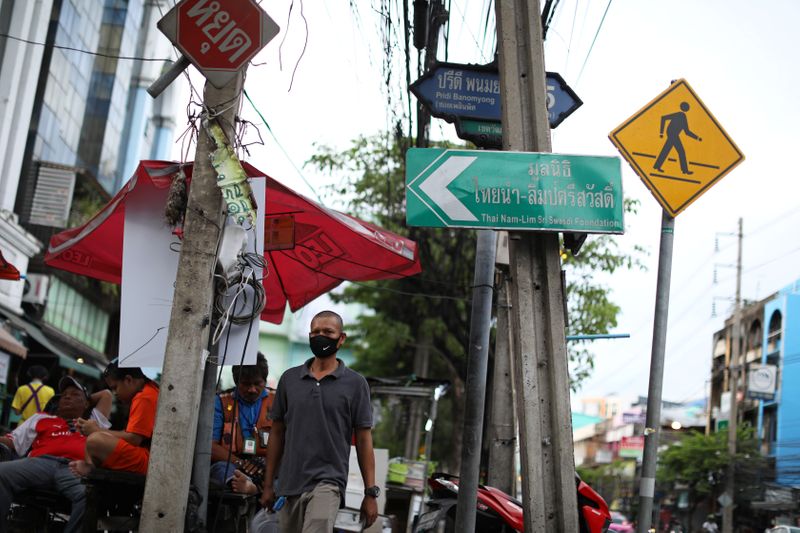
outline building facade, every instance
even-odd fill
[[[713,345],[711,387],[711,407],[707,427],[708,431],[725,430],[729,425],[732,399],[737,402],[737,423],[753,426],[759,441],[762,454],[772,459],[770,472],[765,472],[765,478],[775,480],[765,484],[762,498],[751,503],[753,508],[777,516],[788,511],[793,518],[798,517],[797,509],[800,504],[800,397],[795,390],[800,384],[800,279],[792,284],[760,301],[747,304],[740,311],[739,335],[737,340],[734,315],[728,318],[723,329],[714,334]],[[735,391],[732,385],[732,368],[740,370]],[[739,343],[739,361],[734,360],[734,341]]]
[[[800,488],[800,397],[797,393],[797,388],[800,384],[800,279],[793,284],[779,291],[775,297],[764,304],[764,323],[768,325],[763,334],[761,363],[767,365],[775,365],[777,369],[776,390],[773,400],[759,400],[757,415],[757,424],[758,434],[765,446],[768,453],[775,458],[776,468],[776,481],[780,484]]]
[[[66,369],[94,378],[110,356],[116,356],[119,307],[119,288],[49,269],[43,263],[44,251],[53,233],[87,221],[127,180],[140,159],[170,159],[175,122],[175,98],[183,83],[179,81],[154,101],[145,90],[160,74],[167,58],[175,56],[171,44],[156,28],[156,22],[173,4],[164,0],[0,0],[0,32],[10,37],[0,38],[0,167],[0,252],[23,273],[23,281],[0,281],[0,321],[10,334],[28,347],[27,359],[11,358],[5,374],[0,379],[11,387],[24,380],[24,369],[31,364],[43,364],[57,373]]]

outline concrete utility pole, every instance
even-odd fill
[[[210,136],[201,130],[198,140],[186,214],[163,370],[155,429],[152,442],[149,467],[139,531],[183,532],[191,476],[202,387],[204,363],[202,355],[208,346],[213,294],[212,283],[216,260],[216,252],[226,212],[220,191],[216,184],[216,173],[211,165],[210,154],[217,146]],[[210,116],[217,117],[228,138],[233,139],[234,118],[239,106],[244,76],[243,69],[237,77],[222,89],[217,89],[207,82],[205,86],[204,104]]]
[[[552,233],[518,232],[510,236],[510,267],[513,284],[511,292],[517,415],[519,425],[522,473],[522,495],[525,531],[574,532],[579,530],[578,522],[565,330],[565,296],[562,282],[558,234]],[[548,119],[540,8],[538,0],[509,0],[496,3],[504,150],[551,152],[550,129]]]
[[[739,217],[738,224],[738,237],[736,289],[733,323],[731,327],[731,357],[729,363],[729,370],[731,378],[731,384],[730,389],[731,395],[729,413],[728,436],[728,451],[731,457],[735,456],[737,449],[737,444],[736,440],[738,423],[738,377],[740,372],[741,344],[742,335],[741,330],[741,288],[742,268],[743,220]],[[729,505],[723,506],[722,527],[722,533],[733,533],[735,502],[735,466],[732,459],[728,464],[726,475],[726,487],[725,494],[730,497]]]
[[[515,493],[515,455],[517,431],[514,418],[513,359],[513,334],[510,326],[511,310],[508,296],[511,283],[505,270],[499,275],[500,279],[497,283],[497,315],[493,375],[493,382],[490,392],[491,396],[489,434],[488,433],[489,451],[487,474],[487,484],[497,488],[511,495]]]

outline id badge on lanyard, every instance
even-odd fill
[[[243,442],[243,453],[252,455],[256,453],[256,439],[252,437],[248,438],[245,438]]]

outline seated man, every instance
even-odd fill
[[[219,394],[215,400],[215,407],[211,455],[212,465],[210,475],[212,479],[222,483],[231,482],[234,491],[253,494],[259,490],[271,421],[268,417],[273,397],[266,385],[268,374],[268,364],[264,355],[259,352],[255,365],[233,366],[232,371],[235,386],[234,390]],[[253,483],[253,477],[259,478]]]
[[[108,390],[97,392],[90,397],[83,386],[72,377],[68,376],[61,379],[59,383],[60,397],[55,415],[41,413],[33,415],[8,435],[0,438],[0,442],[15,449],[19,456],[29,454],[26,458],[0,463],[0,531],[7,531],[6,517],[15,494],[26,489],[54,489],[72,501],[72,510],[64,532],[78,531],[83,517],[85,502],[85,486],[69,472],[68,463],[84,456],[86,437],[75,430],[74,419],[87,416],[99,427],[110,427],[108,420],[113,398]]]
[[[116,359],[107,366],[104,372],[106,382],[120,402],[130,405],[128,422],[125,431],[112,431],[102,427],[92,420],[77,419],[76,424],[79,431],[87,437],[84,460],[76,459],[68,465],[75,475],[87,476],[96,465],[107,469],[127,471],[146,475],[149,461],[149,448],[154,426],[159,391],[158,386],[137,367],[120,368]]]

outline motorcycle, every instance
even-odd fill
[[[475,531],[482,533],[522,533],[524,528],[522,503],[504,492],[494,487],[479,485],[476,506],[476,521]],[[419,516],[413,529],[414,533],[444,532],[455,533],[456,508],[459,477],[443,473],[435,473],[427,480],[432,493],[427,503],[427,510]],[[608,506],[602,497],[576,475],[576,483],[580,528],[580,533],[607,533],[611,520],[611,516]]]

